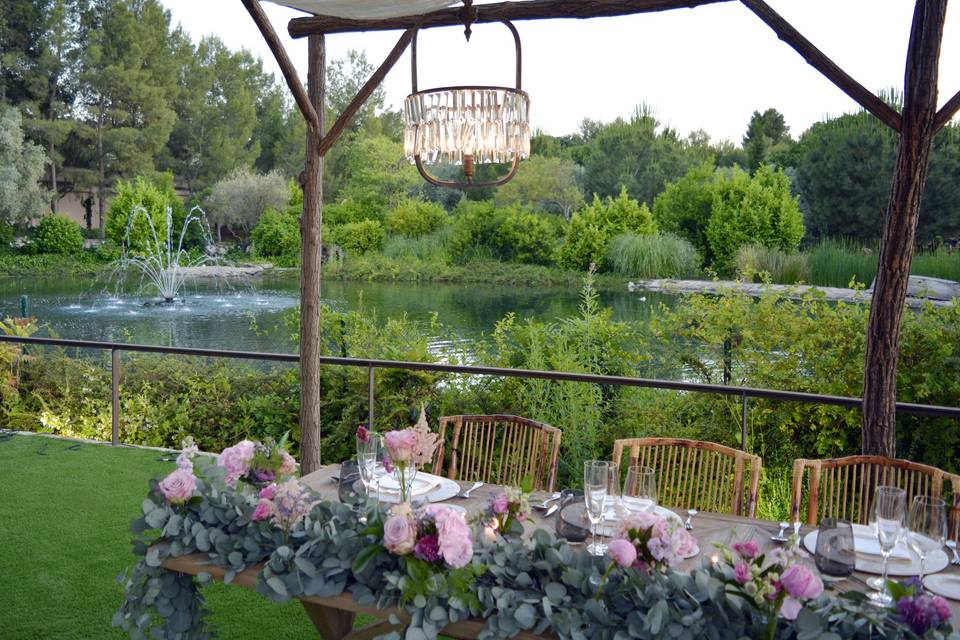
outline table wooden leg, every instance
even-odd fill
[[[312,603],[302,602],[303,607],[317,630],[325,640],[343,640],[351,633],[355,618],[355,613]]]

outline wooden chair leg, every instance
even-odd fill
[[[343,640],[351,633],[355,619],[355,613],[312,603],[302,602],[303,607],[317,630],[325,640]]]

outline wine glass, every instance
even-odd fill
[[[606,551],[605,545],[597,544],[597,532],[598,524],[602,521],[607,504],[610,481],[610,465],[609,461],[593,460],[584,461],[584,497],[587,516],[590,521],[593,541],[587,548],[588,552],[594,555],[603,555]]]
[[[629,467],[623,488],[622,501],[626,508],[636,511],[653,511],[657,503],[656,469],[644,466],[634,465]]]
[[[947,506],[943,500],[926,496],[915,496],[911,505],[907,523],[907,540],[912,549],[916,552],[920,559],[919,581],[922,586],[924,575],[926,558],[929,554],[942,548],[946,538]]]
[[[366,490],[366,496],[379,499],[379,477],[377,473],[378,459],[382,454],[382,441],[378,434],[368,433],[366,440],[357,439],[357,460],[361,480]]]
[[[906,494],[904,490],[896,487],[888,486],[879,486],[875,489],[872,521],[874,526],[881,552],[882,562],[881,577],[878,584],[875,580],[871,585],[876,587],[876,591],[872,592],[868,596],[872,602],[880,606],[887,607],[892,604],[892,599],[886,588],[888,563],[889,557],[901,536],[906,509]]]

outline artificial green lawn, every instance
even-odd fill
[[[116,582],[116,575],[135,562],[130,546],[129,523],[137,514],[150,478],[173,470],[173,463],[156,460],[163,455],[157,452],[72,442],[39,436],[0,434],[0,639],[21,640],[60,638],[77,639],[122,638],[126,635],[110,626],[111,619],[122,599],[122,587]],[[300,638],[319,637],[298,603],[271,604],[251,590],[218,584],[204,588],[212,621],[222,638]]]

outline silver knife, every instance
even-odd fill
[[[555,512],[559,510],[559,505],[555,504],[551,506],[550,506],[548,510],[546,512],[544,516],[545,519],[551,517]]]

